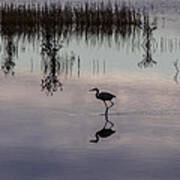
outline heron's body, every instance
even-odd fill
[[[111,103],[111,107],[114,103],[113,104],[112,99],[116,97],[116,96],[108,92],[99,92],[99,89],[98,88],[94,88],[89,91],[96,91],[96,98],[103,101],[104,102],[106,107],[107,107],[106,101],[110,101]]]
[[[110,101],[114,98],[116,97],[116,96],[110,93],[106,92],[100,92],[102,93],[97,92],[96,94],[96,98],[104,101]]]

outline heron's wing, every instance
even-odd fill
[[[117,97],[116,96],[110,93],[106,92],[101,92],[99,95],[99,97],[110,99],[109,98]]]

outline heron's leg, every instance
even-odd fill
[[[109,124],[110,124],[110,128],[112,128],[114,125],[115,124],[108,119],[108,114],[106,114],[105,116],[106,124],[105,122],[104,128]]]
[[[107,123],[108,121],[108,109],[110,108],[106,107],[105,114],[105,119]]]
[[[108,114],[109,116],[108,111],[110,107],[106,107],[105,114],[105,118],[106,122],[104,128],[106,127],[108,123],[110,124],[110,128],[112,128],[114,126],[114,122],[113,124],[109,119],[109,118]]]
[[[109,107],[110,109],[114,104],[115,103],[111,101],[110,100],[111,104]]]
[[[105,129],[108,124],[110,124],[110,128],[112,128],[114,126],[114,122],[113,124],[109,119],[108,114],[108,110],[115,104],[111,101],[110,100],[111,104],[109,107],[105,101],[103,101],[105,105],[106,109],[105,110],[105,115],[104,113],[105,117],[105,121],[106,121],[104,126],[103,129]]]
[[[108,108],[108,106],[106,102],[104,101],[103,101],[105,105],[106,108]]]

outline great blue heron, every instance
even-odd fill
[[[94,88],[89,90],[90,91],[96,91],[96,98],[102,100],[107,108],[107,104],[106,101],[110,101],[111,103],[111,108],[114,104],[112,101],[112,99],[116,97],[116,96],[110,93],[106,92],[99,92],[99,89],[98,88]]]

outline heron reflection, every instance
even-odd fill
[[[107,138],[114,134],[116,131],[112,128],[114,127],[114,123],[111,121],[109,119],[108,113],[110,108],[115,104],[113,102],[109,107],[106,103],[105,115],[104,113],[105,121],[103,128],[99,130],[95,133],[95,139],[90,140],[91,143],[95,143],[100,142],[98,141],[102,138]]]

